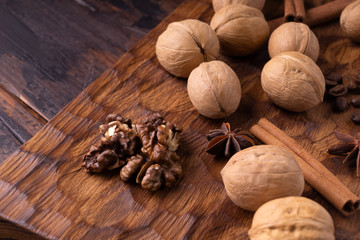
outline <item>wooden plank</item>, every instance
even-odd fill
[[[74,1],[55,0],[57,1],[12,1],[0,0],[0,84],[9,91],[27,104],[46,119],[50,119],[83,89],[114,63],[119,56],[129,49],[174,8],[179,4],[182,0],[173,0],[168,3],[164,1],[113,1],[107,2],[94,0],[87,3],[89,7],[78,4]]]
[[[4,123],[0,118],[0,162],[4,161],[7,158],[14,152],[15,152],[18,147],[20,147],[22,143],[14,136],[4,124]]]
[[[156,58],[154,48],[157,37],[165,29],[169,22],[190,18],[196,18],[208,22],[213,12],[209,1],[203,0],[198,1],[188,0],[181,5],[131,50],[120,58],[116,65],[104,73],[61,111],[15,154],[0,164],[0,216],[47,238],[94,238],[99,239],[120,238],[137,239],[140,235],[152,239],[237,239],[246,239],[253,214],[235,206],[226,195],[219,172],[227,161],[208,156],[204,151],[206,140],[205,134],[211,129],[219,127],[222,120],[213,120],[200,116],[191,104],[186,91],[186,80],[172,77],[159,64]],[[154,111],[160,111],[170,120],[179,124],[184,129],[183,144],[180,150],[180,156],[184,164],[184,177],[175,188],[154,193],[147,192],[134,184],[126,184],[120,181],[117,170],[102,174],[88,175],[81,168],[82,156],[97,138],[97,128],[108,113],[117,112],[138,121]],[[225,119],[233,126],[247,129],[261,117],[268,117],[314,155],[356,194],[360,194],[360,179],[356,178],[353,169],[343,165],[339,159],[326,154],[326,148],[336,142],[332,132],[336,130],[352,132],[358,129],[349,119],[350,112],[332,114],[331,102],[327,101],[308,112],[296,114],[279,109],[271,103],[261,88],[260,79],[261,68],[268,59],[266,48],[253,55],[245,58],[219,57],[233,67],[241,80],[243,95],[239,109],[231,116]],[[358,73],[360,48],[344,37],[336,22],[314,29],[321,43],[321,53],[318,63],[324,72],[332,71],[335,67],[349,81]],[[330,213],[335,221],[337,239],[360,239],[360,212],[348,217],[343,216],[315,191],[308,186],[303,195],[321,203]]]
[[[0,233],[1,239],[25,239],[38,240],[42,240],[45,238],[40,237],[40,236],[33,233],[12,223],[8,222],[9,221],[0,220]]]
[[[7,128],[18,140],[22,144],[24,143],[37,133],[47,122],[47,121],[40,116],[20,100],[4,89],[0,85],[0,118]]]

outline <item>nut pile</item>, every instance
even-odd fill
[[[261,84],[264,90],[275,104],[287,110],[297,112],[306,111],[314,107],[323,101],[325,89],[325,80],[321,70],[311,58],[305,55],[295,51],[290,51],[279,54],[266,63],[261,74]]]
[[[262,72],[261,81],[263,88],[273,102],[280,107],[290,111],[299,112],[310,110],[323,101],[324,94],[323,85],[324,77],[322,73],[315,63],[319,54],[319,43],[314,33],[310,30],[308,26],[300,22],[288,22],[283,24],[279,27],[271,34],[268,45],[268,50],[269,54],[272,59],[266,64]],[[360,0],[357,0],[346,7],[343,11],[340,18],[340,25],[346,35],[354,41],[360,41]],[[347,110],[349,106],[348,102],[345,96],[348,91],[347,87],[341,83],[342,78],[335,74],[330,74],[326,80],[326,87],[330,96],[336,97],[334,110],[340,112]],[[292,54],[291,61],[288,60],[284,61],[274,60],[277,56],[288,53],[288,51],[296,51],[301,54]],[[312,83],[304,81],[304,77],[308,78],[308,73],[315,73],[314,77],[309,77],[316,80],[317,84],[313,86],[303,87]],[[360,111],[352,113],[351,118],[354,123],[360,124]],[[306,55],[314,61],[305,60],[310,64],[303,64],[301,63],[306,57],[301,55]],[[359,100],[355,99],[351,103],[356,106]],[[289,102],[289,92],[294,96]],[[313,96],[315,91],[316,96]]]
[[[238,206],[251,211],[258,210],[255,215],[252,228],[249,233],[251,239],[334,239],[334,229],[331,217],[321,206],[310,200],[299,197],[281,198],[288,196],[300,196],[304,188],[304,176],[295,158],[286,149],[271,145],[255,146],[250,134],[236,129],[232,132],[228,123],[220,129],[211,131],[208,137],[209,143],[205,151],[211,154],[232,157],[221,172],[226,191],[230,199]],[[213,119],[224,118],[235,112],[241,102],[241,83],[235,72],[224,62],[216,60],[220,53],[233,56],[248,56],[261,48],[270,36],[269,26],[261,11],[264,5],[265,0],[213,0],[214,14],[209,25],[197,20],[186,20],[169,24],[168,28],[159,36],[156,46],[156,54],[160,64],[169,72],[178,77],[188,78],[187,87],[189,98],[200,114]],[[316,36],[306,24],[299,22],[289,22],[282,25],[271,34],[268,45],[269,54],[271,58],[262,69],[261,78],[262,88],[276,106],[295,112],[307,111],[317,106],[323,101],[326,90],[330,96],[336,97],[337,112],[347,110],[349,104],[345,96],[348,90],[337,75],[324,76],[316,62],[319,56],[319,42]],[[145,177],[157,179],[160,174],[157,169],[163,168],[162,172],[177,172],[176,158],[169,155],[171,151],[163,151],[163,143],[168,142],[158,137],[158,145],[149,145],[149,137],[155,131],[136,127],[135,129],[142,145],[141,155],[136,155],[125,161],[121,174],[122,179],[127,180],[129,176],[136,175],[137,182],[141,182],[143,187],[148,185]],[[360,0],[358,0],[345,9],[341,17],[341,27],[354,41],[359,41],[359,23]],[[350,103],[355,107],[360,107],[360,97],[355,97]],[[360,123],[360,112],[351,116],[354,123]],[[176,180],[176,176],[164,177],[171,184]],[[171,166],[161,165],[159,159],[165,159]],[[121,164],[115,159],[109,164]],[[123,133],[127,136],[133,136],[130,131]],[[132,169],[128,170],[127,166],[136,166]],[[163,130],[165,139],[167,130]],[[148,121],[152,127],[153,121]]]
[[[235,112],[239,105],[241,98],[241,84],[236,74],[228,65],[221,61],[215,61],[219,54],[220,50],[225,54],[237,56],[246,56],[253,53],[257,50],[265,43],[269,36],[269,26],[260,10],[264,5],[265,0],[258,0],[254,1],[246,0],[214,0],[213,5],[216,12],[211,21],[210,25],[201,21],[192,19],[185,20],[169,24],[167,28],[159,37],[156,44],[156,53],[159,63],[169,72],[178,77],[189,78],[188,83],[188,94],[191,101],[199,113],[209,118],[224,118]]]
[[[300,112],[309,110],[313,108],[323,101],[325,90],[325,80],[322,72],[315,62],[319,54],[319,43],[317,38],[307,25],[299,22],[287,22],[280,26],[271,34],[268,45],[268,52],[272,59],[266,63],[262,71],[261,78],[261,84],[264,90],[272,101],[278,106],[287,110],[295,112]]]
[[[131,120],[120,115],[112,114],[108,115],[104,124],[100,125],[99,130],[102,136],[100,140],[90,148],[89,152],[83,157],[83,166],[86,172],[92,173],[96,173],[121,167],[120,174],[120,178],[124,181],[129,181],[133,179],[145,189],[152,191],[158,190],[161,186],[171,187],[179,180],[182,175],[182,167],[180,158],[176,152],[180,143],[180,136],[182,129],[170,122],[165,120],[161,115],[156,113],[150,116],[139,124],[132,125]]]

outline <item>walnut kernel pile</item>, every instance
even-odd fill
[[[180,136],[182,129],[170,122],[165,120],[160,114],[156,113],[147,118],[139,124],[133,125],[130,119],[118,115],[112,114],[108,115],[104,124],[100,125],[99,130],[102,136],[100,140],[95,144],[91,146],[89,152],[83,157],[83,166],[86,172],[92,173],[96,173],[121,167],[120,174],[121,181],[129,181],[133,179],[145,189],[152,191],[158,190],[161,186],[171,187],[179,180],[182,175],[182,169],[180,157],[175,153],[180,144]]]

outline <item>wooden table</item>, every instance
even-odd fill
[[[0,1],[0,101],[0,141],[2,168],[20,161],[16,157],[22,151],[33,153],[32,146],[41,141],[42,136],[49,137],[48,131],[67,128],[66,123],[57,121],[66,119],[66,113],[76,113],[76,104],[80,105],[87,99],[95,97],[104,105],[103,96],[95,87],[103,83],[104,93],[112,94],[123,91],[113,79],[127,76],[124,86],[131,87],[130,76],[137,85],[132,94],[142,93],[133,109],[114,109],[135,116],[141,116],[141,106],[150,112],[155,110],[168,111],[153,102],[152,91],[147,89],[150,85],[142,81],[151,80],[156,81],[155,87],[171,88],[178,87],[180,91],[186,93],[183,81],[172,77],[159,67],[152,49],[156,38],[169,22],[191,17],[208,22],[213,14],[209,0],[194,1],[188,0],[183,4],[132,50],[113,66],[117,58],[129,49],[173,9],[180,4],[180,0],[164,1],[89,1]],[[167,199],[162,207],[171,212],[161,211],[155,212],[156,218],[137,230],[124,231],[117,235],[112,228],[112,224],[130,224],[133,230],[134,219],[141,220],[135,215],[128,219],[109,221],[99,225],[99,216],[90,212],[86,224],[95,224],[94,229],[87,230],[80,222],[78,235],[67,225],[65,233],[53,231],[51,224],[41,223],[41,217],[48,216],[58,223],[68,224],[64,215],[49,215],[40,206],[32,206],[41,213],[27,216],[25,222],[19,221],[24,217],[10,212],[9,208],[3,207],[6,211],[0,212],[5,218],[17,219],[19,227],[6,221],[1,221],[0,236],[22,239],[30,236],[36,238],[66,235],[88,237],[92,230],[100,236],[121,236],[135,239],[143,234],[155,238],[160,236],[165,239],[186,237],[225,238],[239,237],[247,239],[246,231],[251,223],[251,214],[236,207],[226,198],[218,172],[224,164],[200,152],[205,142],[204,134],[211,128],[220,126],[221,121],[212,121],[199,116],[185,96],[182,105],[172,107],[167,115],[171,118],[177,118],[176,114],[182,114],[192,125],[186,127],[185,144],[189,149],[182,156],[199,162],[185,164],[185,169],[197,168],[203,174],[207,174],[205,183],[211,182],[201,191],[207,191],[220,200],[219,204],[200,195],[195,182],[191,184],[185,179],[179,189],[192,192],[196,199],[184,199],[173,191],[169,194],[165,192],[149,196],[136,186],[131,186],[131,194],[149,200],[148,204],[137,198],[147,210],[153,206],[158,206],[161,196]],[[357,129],[348,118],[350,113],[332,114],[330,100],[318,108],[319,114],[310,113],[294,114],[279,109],[271,104],[261,90],[258,83],[261,68],[268,58],[265,47],[260,52],[247,58],[236,59],[220,57],[235,69],[243,84],[243,100],[237,113],[227,120],[247,128],[261,116],[261,111],[265,111],[268,117],[276,120],[279,126],[296,139],[316,156],[354,192],[360,195],[359,179],[354,177],[354,171],[320,152],[325,150],[326,145],[335,142],[331,130],[338,129],[353,131]],[[320,40],[322,51],[318,63],[324,72],[338,71],[344,74],[345,81],[351,81],[359,67],[359,46],[350,42],[340,31],[336,21],[314,29]],[[307,186],[304,195],[321,203],[333,216],[337,227],[336,233],[337,239],[360,239],[360,213],[345,218],[314,190]],[[90,106],[94,115],[89,117],[94,125],[87,125],[89,133],[76,129],[76,134],[89,136],[97,131],[95,126],[105,117],[96,113],[96,106]],[[282,7],[279,0],[266,4],[265,13],[268,19],[281,15]],[[98,76],[112,66],[98,80],[81,94],[53,119],[56,114]],[[162,225],[172,221],[179,224],[176,228],[185,229],[173,232],[162,230]],[[61,153],[48,151],[42,152],[45,157],[43,167]],[[19,178],[2,171],[0,178],[6,178],[10,182]],[[34,138],[17,151],[16,149],[37,133],[51,119],[50,123]],[[308,7],[319,5],[327,1],[306,1]],[[186,201],[194,205],[174,205],[171,201]],[[124,187],[113,179],[110,186]],[[102,180],[103,177],[88,179],[88,182]],[[213,208],[211,202],[221,209],[208,210]],[[85,196],[76,196],[76,202],[80,205],[79,199]],[[163,103],[177,99],[169,97]],[[106,105],[104,113],[112,111]],[[203,206],[195,201],[205,200]],[[208,211],[208,215],[202,215],[201,210]],[[66,195],[76,194],[72,189]],[[109,91],[108,86],[114,87],[114,91]],[[62,183],[70,183],[67,177]],[[185,177],[193,175],[189,171]],[[200,206],[198,211],[192,206]],[[113,173],[108,180],[115,178]],[[82,187],[73,184],[78,190]],[[13,156],[5,160],[14,151]],[[45,171],[40,166],[41,174]],[[137,78],[142,75],[145,80]],[[156,75],[150,75],[156,70]]]
[[[58,112],[87,86],[97,78],[100,74],[113,65],[120,56],[130,49],[184,0],[144,0],[128,1],[108,0],[104,1],[98,0],[24,0],[0,0],[0,163],[9,156],[19,147],[32,137]],[[8,237],[22,239],[21,231],[6,221],[0,221],[0,237]]]

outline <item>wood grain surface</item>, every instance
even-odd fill
[[[211,120],[199,115],[190,102],[186,90],[186,79],[175,78],[164,70],[157,61],[154,48],[157,38],[170,22],[193,18],[208,22],[213,14],[210,0],[187,0],[181,5],[132,49],[121,57],[114,66],[106,71],[93,83],[83,91],[52,119],[31,139],[23,145],[10,157],[0,164],[0,216],[42,237],[53,239],[61,238],[78,239],[248,239],[247,232],[250,227],[253,214],[235,206],[226,195],[219,172],[226,163],[226,159],[215,158],[203,152],[207,142],[205,135],[209,130],[220,127],[222,120]],[[175,188],[151,193],[134,184],[126,184],[120,181],[118,169],[102,174],[88,175],[81,169],[82,157],[98,138],[97,128],[105,119],[106,115],[113,112],[120,113],[136,122],[153,112],[159,112],[184,128],[183,143],[179,151],[184,167],[184,176]],[[265,47],[257,53],[247,57],[237,58],[219,57],[233,68],[240,78],[243,94],[239,109],[227,119],[233,127],[240,127],[246,130],[261,117],[266,117],[295,139],[336,175],[355,194],[360,195],[360,179],[356,178],[354,168],[341,164],[341,158],[330,156],[326,153],[328,146],[336,143],[333,130],[351,133],[358,130],[349,117],[353,110],[336,115],[331,109],[333,104],[329,99],[310,111],[298,114],[282,110],[272,104],[261,88],[260,75],[262,67],[269,58]],[[321,52],[318,63],[325,73],[336,71],[342,73],[346,83],[351,85],[360,69],[360,46],[347,39],[340,30],[338,21],[313,29],[320,42]],[[310,187],[306,187],[303,195],[317,201],[326,208],[334,219],[337,239],[360,239],[360,212],[346,218]]]
[[[14,146],[19,146],[28,140],[50,119],[103,72],[110,67],[118,58],[132,47],[184,0],[57,0],[36,0],[32,1],[0,0],[0,122],[1,126],[0,141],[1,154],[0,161],[4,160],[15,150]]]
[[[0,0],[0,163],[8,157],[20,146],[28,140],[82,90],[115,62],[121,55],[132,47],[174,9],[180,4],[183,0],[79,0],[66,1],[62,0],[38,0],[26,1]],[[24,239],[27,233],[5,221],[0,221],[0,239]],[[53,95],[54,91],[62,94]],[[64,85],[68,89],[62,90]],[[31,234],[28,238],[34,239]]]

